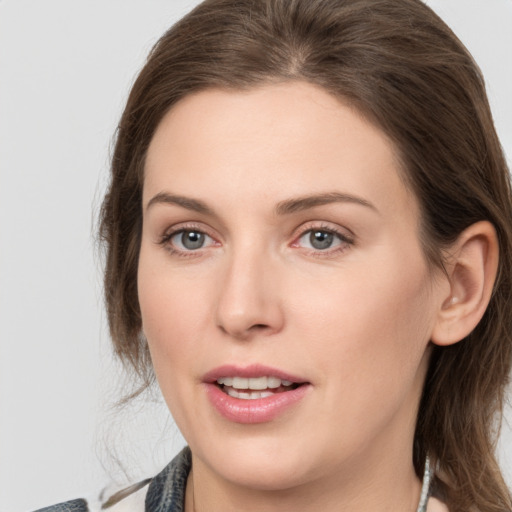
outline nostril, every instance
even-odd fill
[[[238,329],[234,326],[230,329],[229,329],[222,325],[219,325],[219,327],[223,333],[232,335],[238,338],[244,339],[249,337],[253,334],[263,332],[269,330],[270,326],[266,324],[254,324],[245,329]]]
[[[256,324],[252,326],[251,329],[256,330],[263,330],[268,328],[270,326],[263,324]]]

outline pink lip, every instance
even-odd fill
[[[294,376],[277,369],[259,365],[254,365],[244,368],[227,365],[215,369],[207,373],[203,379],[207,395],[214,408],[225,418],[235,423],[250,424],[264,423],[271,421],[283,413],[303,398],[311,387],[309,383],[300,377]],[[236,376],[250,378],[250,377],[273,376],[302,385],[292,390],[276,393],[269,397],[251,400],[235,398],[223,392],[215,382],[219,377],[233,377]]]
[[[203,382],[210,383],[215,382],[218,378],[225,377],[234,377],[236,376],[248,378],[255,378],[265,376],[274,376],[283,380],[287,380],[296,383],[307,383],[305,379],[284,372],[278,369],[258,364],[254,364],[246,367],[240,367],[232,365],[224,365],[216,368],[210,371],[203,376]]]

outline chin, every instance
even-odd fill
[[[304,456],[307,451],[298,440],[269,439],[268,437],[263,436],[259,438],[232,440],[228,444],[215,443],[215,447],[207,445],[206,450],[196,449],[192,446],[192,452],[216,474],[235,485],[261,491],[283,491],[301,485],[312,479],[317,479],[323,469],[320,465],[316,466],[310,457]]]
[[[233,464],[219,466],[215,469],[224,479],[236,485],[260,491],[281,491],[293,488],[306,482],[307,478],[303,471],[303,467],[297,466],[296,462],[260,460],[248,460]]]

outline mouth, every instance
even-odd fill
[[[231,422],[243,424],[253,424],[269,422],[283,415],[287,411],[297,408],[310,392],[312,388],[311,383],[304,379],[267,366],[255,365],[245,367],[226,365],[208,372],[203,378],[206,393],[215,410],[223,417]]]
[[[270,375],[271,376],[249,377],[244,377],[238,376],[230,377],[226,376],[217,378],[215,382],[219,389],[231,397],[244,400],[253,400],[267,398],[271,397],[279,393],[282,393],[296,389],[306,383],[293,382],[289,380]]]

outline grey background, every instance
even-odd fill
[[[117,414],[107,407],[130,385],[112,360],[102,307],[100,265],[94,254],[94,220],[105,184],[111,138],[131,84],[149,49],[163,31],[198,2],[179,0],[1,0],[0,5],[0,511],[21,512],[100,490],[112,478],[121,484],[127,478],[135,479],[155,473],[184,444],[158,398]],[[431,0],[427,2],[448,22],[474,55],[485,75],[497,128],[510,162],[512,155],[512,0]],[[505,422],[498,452],[508,480],[512,484],[512,433]],[[116,456],[123,461],[126,476],[115,463]]]

